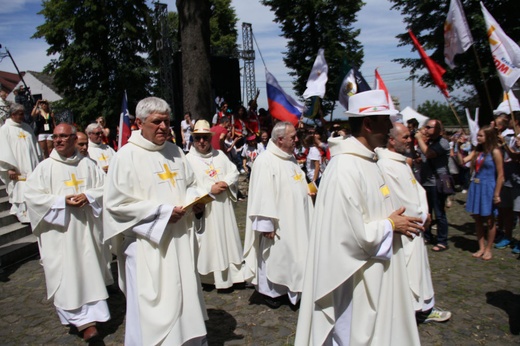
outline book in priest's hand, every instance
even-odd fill
[[[197,204],[206,204],[211,202],[216,198],[211,194],[209,193],[202,196],[196,198],[191,202],[183,207],[184,210],[186,211],[190,211],[193,206]]]

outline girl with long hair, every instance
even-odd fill
[[[463,158],[459,151],[459,159],[463,164],[471,161],[471,169],[472,173],[466,206],[466,211],[470,212],[475,220],[475,226],[478,240],[479,250],[471,256],[487,260],[492,260],[492,248],[496,232],[495,217],[496,206],[500,203],[500,191],[504,182],[503,165],[503,158],[498,143],[498,137],[495,129],[490,126],[485,126],[478,131],[477,138],[477,146],[469,155]],[[484,222],[488,226],[487,239],[485,239]]]

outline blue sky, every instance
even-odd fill
[[[410,74],[399,65],[390,60],[402,57],[418,57],[418,52],[411,52],[411,46],[397,47],[398,42],[395,36],[407,30],[399,12],[390,9],[390,3],[386,0],[369,0],[359,13],[355,27],[362,29],[359,39],[363,46],[365,58],[360,70],[371,86],[373,83],[374,69],[378,67],[390,93],[399,98],[402,109],[412,105],[412,82],[406,80]],[[40,72],[51,59],[46,55],[47,43],[41,39],[31,39],[38,25],[43,24],[43,17],[37,14],[41,7],[41,0],[16,0],[8,2],[4,1],[0,7],[0,44],[8,48],[21,71],[31,70]],[[242,22],[252,23],[253,31],[263,57],[269,70],[277,79],[286,92],[293,95],[291,79],[283,63],[283,53],[287,44],[277,24],[273,22],[274,14],[257,0],[233,0],[233,5],[239,18],[238,28],[239,34],[239,44],[242,44],[241,29]],[[436,88],[424,88],[415,84],[415,107],[427,100],[435,100],[444,102],[444,98]],[[255,66],[257,85],[261,91],[259,106],[267,108],[267,101],[265,93],[265,79],[264,68],[258,51]],[[0,63],[0,70],[15,72],[15,68],[9,58],[4,58]],[[175,0],[162,1],[167,4],[169,10],[175,10]],[[343,110],[338,103],[338,110]]]

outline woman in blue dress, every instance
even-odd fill
[[[492,126],[485,126],[477,133],[477,147],[468,155],[463,159],[459,153],[459,159],[463,164],[471,161],[472,175],[466,205],[466,211],[470,212],[475,220],[475,226],[479,246],[479,250],[471,255],[474,257],[488,260],[492,259],[492,248],[496,230],[494,212],[497,204],[500,203],[500,191],[504,181],[503,168],[503,160],[501,152],[499,149],[496,131]],[[484,223],[487,223],[487,238],[485,240]]]

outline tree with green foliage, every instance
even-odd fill
[[[392,8],[400,11],[404,16],[404,21],[408,28],[412,30],[425,49],[434,50],[430,55],[433,60],[445,67],[447,71],[443,78],[452,90],[458,88],[467,88],[472,96],[468,99],[462,100],[465,105],[481,106],[481,122],[489,122],[493,110],[501,100],[502,90],[491,55],[484,20],[478,0],[461,0],[465,13],[475,44],[476,51],[482,65],[483,79],[478,67],[474,52],[472,47],[463,54],[457,55],[455,59],[456,68],[451,70],[444,64],[444,25],[451,0],[389,0],[394,4]],[[483,2],[486,7],[508,35],[517,42],[520,37],[520,27],[517,14],[518,0],[484,0]],[[396,59],[402,66],[411,68],[411,74],[416,75],[418,69],[423,69],[424,65],[418,55],[417,58],[408,58]],[[425,73],[419,76],[418,81],[422,86],[430,86],[434,83],[426,71]],[[400,41],[400,46],[413,45],[407,31],[397,36]],[[490,94],[491,104],[489,104],[484,85],[485,81]]]
[[[238,34],[236,26],[238,19],[234,9],[231,5],[231,0],[211,0],[210,33],[211,56],[219,56],[236,57],[238,56],[237,41]]]
[[[306,87],[307,81],[319,48],[325,48],[325,58],[329,67],[327,88],[323,104],[326,112],[330,111],[338,95],[338,91],[342,80],[348,71],[346,69],[346,61],[351,66],[361,66],[363,59],[363,51],[360,42],[356,39],[360,32],[352,27],[356,20],[356,15],[364,3],[359,0],[296,0],[292,1],[278,0],[262,0],[263,4],[271,8],[275,15],[275,21],[280,24],[284,36],[288,41],[284,59],[285,65],[292,70],[288,73],[295,78],[293,85],[297,94],[302,95]]]
[[[454,115],[449,105],[441,102],[428,100],[418,106],[417,111],[418,112],[432,119],[441,120],[444,125],[449,125],[458,126],[459,124]],[[458,111],[459,117],[463,123],[463,125],[466,124],[465,117],[461,117]]]
[[[101,115],[106,117],[110,125],[114,126],[119,118],[123,91],[127,90],[129,100],[138,100],[148,95],[151,83],[149,62],[143,56],[148,50],[147,22],[150,12],[144,0],[45,0],[39,13],[45,17],[45,23],[39,26],[32,38],[44,38],[50,46],[47,51],[47,55],[58,55],[45,67],[45,72],[53,74],[55,85],[64,97],[63,105],[72,111],[78,124],[84,125]]]

